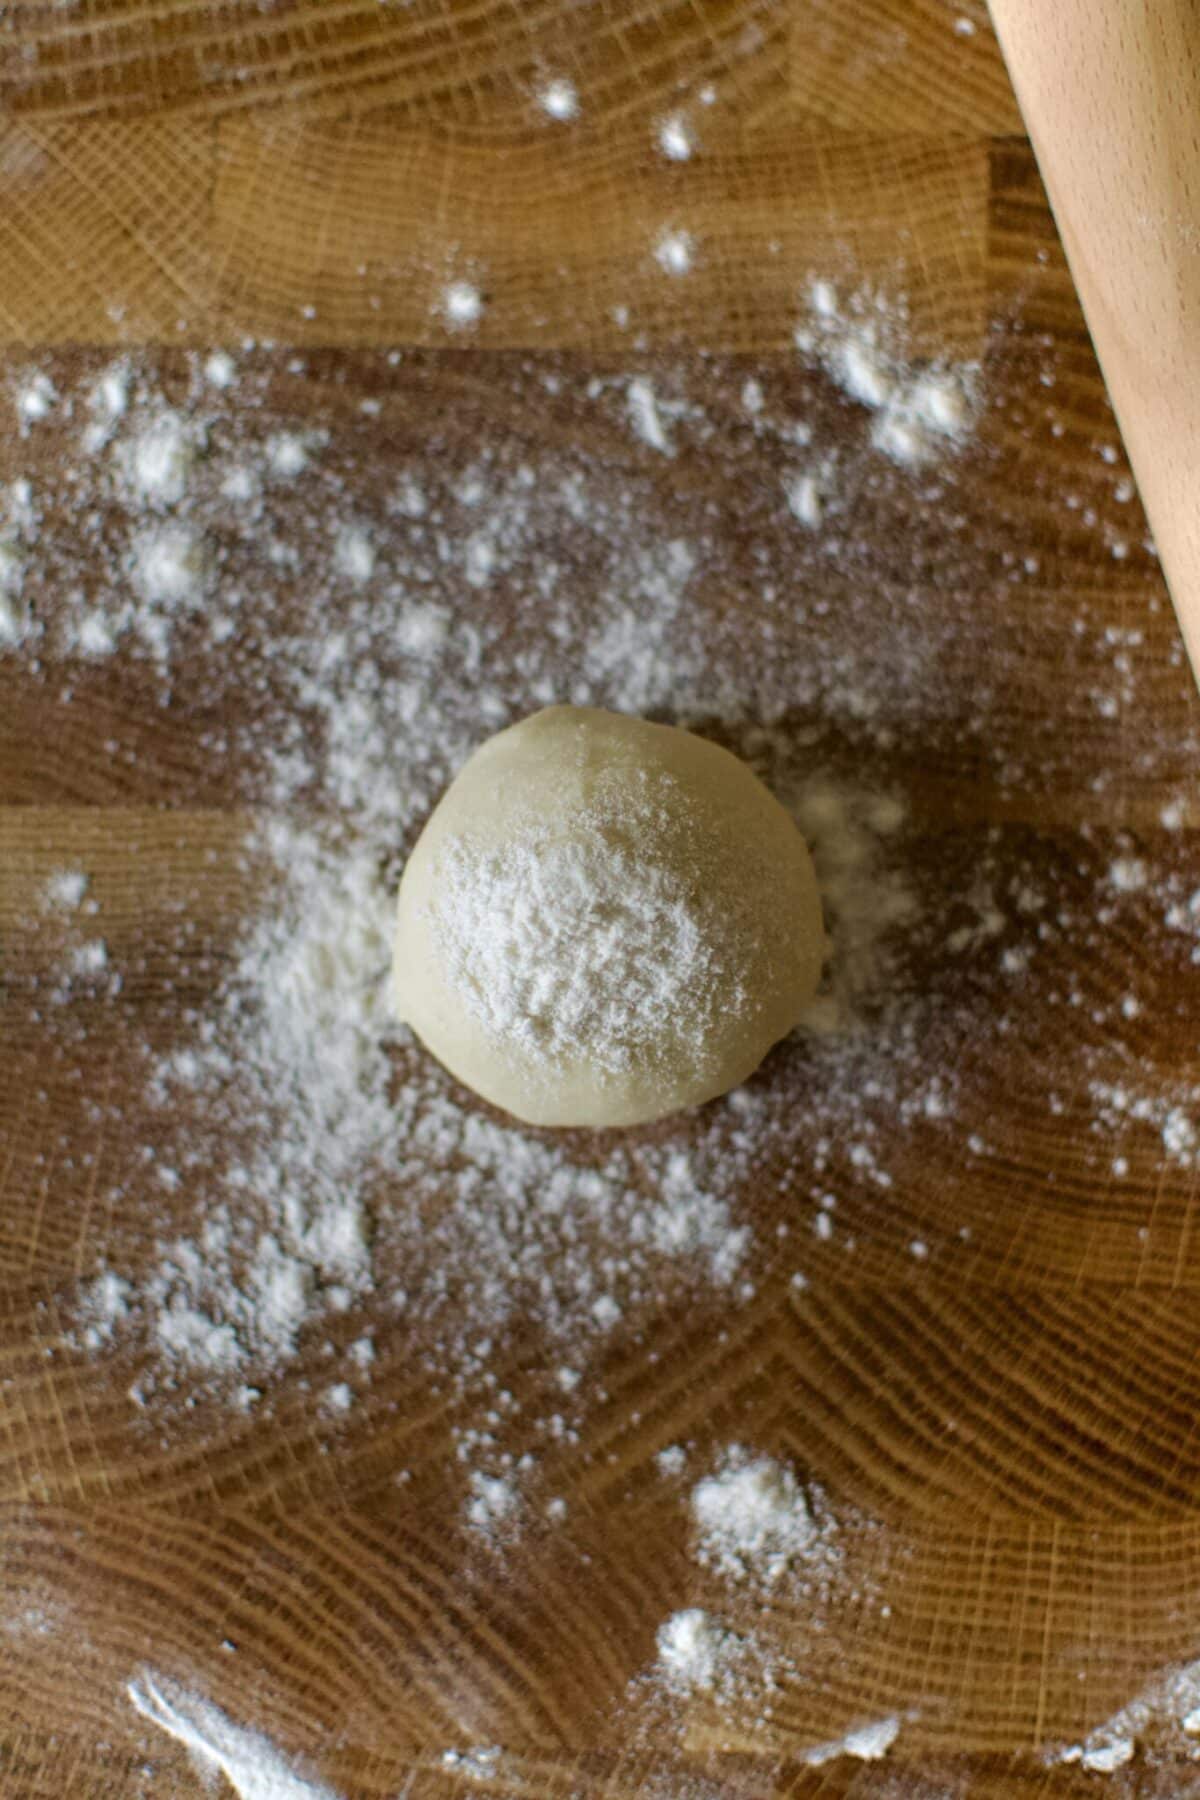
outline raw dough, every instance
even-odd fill
[[[817,987],[826,945],[811,856],[792,819],[747,766],[726,751],[688,732],[594,709],[555,706],[491,738],[470,758],[431,816],[407,864],[400,889],[394,971],[400,1013],[447,1069],[486,1099],[531,1124],[613,1126],[644,1122],[712,1098],[746,1080],[773,1044],[793,1028]]]

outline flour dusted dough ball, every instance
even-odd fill
[[[791,818],[746,765],[728,752],[686,731],[592,709],[554,706],[491,738],[472,756],[435,809],[407,864],[400,889],[394,971],[399,1010],[423,1042],[461,1082],[520,1119],[544,1126],[618,1126],[648,1121],[717,1096],[745,1080],[775,1042],[794,1027],[817,986],[826,944],[810,853]]]

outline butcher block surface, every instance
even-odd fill
[[[454,1393],[428,1380],[399,1337],[344,1421],[322,1412],[320,1340],[255,1416],[220,1401],[136,1406],[139,1348],[80,1341],[80,1287],[142,1220],[146,1266],[154,1259],[154,1187],[130,1185],[115,1220],[107,1184],[145,1073],[136,1050],[212,993],[253,900],[240,769],[210,751],[225,721],[183,672],[170,699],[121,656],[71,671],[0,650],[0,1789],[15,1800],[205,1793],[186,1755],[134,1713],[125,1684],[151,1666],[260,1732],[347,1800],[468,1794],[592,1799],[1190,1793],[1189,1734],[1161,1709],[1111,1776],[1060,1753],[1200,1654],[1200,1245],[1195,1226],[1200,1095],[1197,763],[1200,708],[1031,153],[981,0],[476,0],[280,0],[279,4],[18,3],[0,22],[0,479],[38,478],[60,425],[20,432],[10,394],[38,368],[64,389],[128,352],[170,392],[192,352],[222,345],[260,372],[271,408],[316,430],[356,429],[363,496],[436,436],[450,462],[518,435],[528,454],[590,441],[677,507],[716,505],[738,465],[744,383],[785,392],[812,278],[905,297],[910,355],[979,365],[980,419],[940,490],[863,491],[846,531],[870,533],[909,646],[941,645],[940,688],[887,751],[835,732],[840,773],[903,794],[923,909],[946,911],[910,976],[974,1021],[952,1124],[897,1115],[872,1144],[892,1187],[846,1182],[830,1240],[813,1231],[813,1200],[767,1164],[735,1199],[762,1242],[784,1225],[804,1247],[763,1267],[751,1293],[669,1305],[603,1351],[603,1398],[552,1464],[566,1519],[488,1547],[464,1527]],[[849,1576],[824,1596],[774,1597],[768,1630],[790,1656],[769,1716],[707,1697],[640,1700],[665,1616],[722,1599],[688,1553],[686,1486],[733,1443],[783,1460],[840,1520]],[[85,868],[113,964],[135,969],[117,1003],[47,1000],[64,939],[38,898],[60,867]],[[665,458],[589,411],[588,384],[636,372],[709,396],[704,447]],[[1009,932],[953,959],[945,947],[985,863]],[[805,1759],[811,1748],[884,1717],[900,1726],[884,1759]],[[471,331],[450,333],[438,297],[452,275],[475,280],[485,305]],[[517,1404],[544,1379],[545,1348],[516,1336],[502,1374]],[[1119,1130],[1090,1076],[1115,1065],[1140,1112]],[[661,153],[661,121],[684,106],[697,144],[683,161]],[[663,229],[687,230],[693,266],[674,278],[653,255]],[[578,116],[549,121],[537,97],[553,75],[575,83]],[[689,1477],[664,1481],[656,1457],[687,1445]],[[1053,896],[1044,918],[1011,900],[1027,887]],[[825,384],[832,442],[849,403]],[[481,1745],[502,1754],[476,1767],[449,1757]]]

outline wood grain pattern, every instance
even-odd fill
[[[632,342],[778,351],[791,344],[798,298],[815,268],[873,272],[913,295],[916,345],[978,355],[984,322],[983,226],[988,196],[983,143],[828,133],[804,118],[761,128],[749,143],[731,135],[680,167],[658,153],[652,120],[637,129],[585,121],[562,144],[545,125],[500,148],[458,132],[417,133],[389,110],[347,120],[272,110],[204,125],[187,116],[132,122],[10,123],[0,146],[9,203],[0,224],[0,318],[6,338],[30,345],[240,342],[246,336],[312,345],[431,344],[453,341],[439,307],[448,280],[470,277],[487,301],[473,344],[626,352]],[[684,221],[694,241],[694,266],[681,278],[664,273],[654,255],[661,235]]]
[[[213,231],[222,283],[217,303],[268,336],[285,330],[296,342],[376,342],[389,330],[403,343],[444,344],[448,332],[438,309],[444,282],[461,274],[476,280],[487,301],[474,341],[483,345],[576,346],[623,352],[632,338],[651,345],[706,342],[732,350],[779,351],[790,345],[798,300],[814,267],[877,270],[921,295],[918,340],[977,355],[983,330],[983,263],[979,227],[986,207],[986,165],[981,146],[824,135],[809,123],[755,132],[752,142],[706,152],[679,168],[658,154],[653,136],[580,128],[565,147],[546,137],[505,151],[402,135],[387,119],[309,125],[271,118],[219,127]],[[666,275],[654,260],[659,237],[685,220],[693,242],[693,266],[685,276]]]
[[[959,133],[971,140],[1023,134],[1023,126],[1003,64],[998,61],[985,7],[976,0],[865,0],[855,8],[854,30],[848,30],[843,7],[834,0],[817,0],[796,8],[791,32],[787,105],[839,131],[886,131],[898,135]]]
[[[701,5],[638,0],[599,8],[580,31],[574,10],[543,0],[521,10],[490,2],[461,11],[426,0],[402,7],[370,0],[340,0],[333,12],[319,0],[302,0],[271,15],[252,0],[228,0],[211,7],[112,5],[76,21],[62,19],[51,4],[23,5],[5,45],[4,91],[9,111],[51,119],[182,110],[207,115],[269,104],[342,113],[383,104],[403,107],[416,122],[504,133],[529,120],[531,98],[548,70],[566,72],[592,95],[597,108],[614,114],[644,112],[686,84],[728,78],[739,101],[780,80],[791,26],[789,11],[764,0],[702,0]]]
[[[910,488],[856,494],[878,609],[922,620],[939,697],[886,761],[914,817],[909,870],[929,916],[950,921],[981,867],[1008,888],[1041,879],[1061,906],[1027,971],[1005,980],[928,945],[911,978],[931,995],[929,1056],[956,1055],[956,1123],[894,1120],[886,1135],[891,1195],[846,1188],[836,1242],[805,1241],[803,1293],[782,1250],[726,1320],[684,1306],[613,1342],[599,1375],[606,1395],[573,1444],[539,1445],[538,1493],[569,1501],[563,1527],[533,1523],[498,1557],[462,1526],[455,1445],[473,1400],[432,1383],[384,1319],[372,1387],[336,1428],[312,1402],[326,1363],[315,1345],[269,1418],[256,1422],[209,1402],[138,1411],[138,1352],[92,1356],[72,1341],[76,1286],[115,1237],[144,1229],[147,1257],[170,1217],[162,1193],[131,1179],[115,1214],[107,1177],[159,1128],[141,1101],[142,1044],[175,1042],[181,1006],[201,1005],[219,980],[253,892],[236,771],[210,748],[223,716],[181,670],[169,708],[145,669],[115,661],[59,679],[0,656],[0,1782],[6,1800],[204,1792],[184,1756],[132,1717],[121,1686],[143,1662],[166,1669],[315,1767],[348,1800],[494,1795],[587,1800],[1094,1797],[1102,1778],[1046,1760],[1200,1646],[1200,1346],[1196,1168],[1166,1157],[1155,1128],[1127,1133],[1119,1177],[1085,1082],[1089,1056],[1114,1060],[1150,1095],[1199,1081],[1200,968],[1152,892],[1099,899],[1111,859],[1134,850],[1200,887],[1195,777],[1200,711],[1136,500],[1117,502],[1116,427],[994,42],[977,0],[561,4],[114,4],[10,8],[0,49],[0,312],[4,386],[54,352],[77,380],[94,345],[160,346],[264,338],[265,408],[355,426],[362,493],[437,431],[451,462],[503,428],[522,444],[591,442],[597,457],[632,469],[629,433],[584,403],[587,375],[703,349],[714,392],[736,394],[748,374],[788,393],[799,286],[813,270],[907,288],[918,346],[982,357],[990,406],[947,505],[920,510]],[[667,1611],[731,1601],[690,1554],[682,1496],[653,1460],[665,1445],[690,1443],[694,1468],[735,1439],[788,1459],[838,1510],[846,1574],[820,1615],[798,1594],[738,1614],[788,1660],[772,1718],[629,1697]],[[71,927],[40,910],[46,875],[73,861],[88,867],[125,987],[57,1009],[49,997]],[[712,436],[655,476],[682,509],[723,504],[748,543],[762,506],[735,455],[738,416],[721,401]],[[439,283],[477,258],[490,306],[472,343],[448,343],[430,313]],[[892,1711],[906,1716],[885,1764],[804,1764],[810,1745]],[[809,1202],[797,1171],[767,1167],[736,1198],[764,1242]],[[534,1417],[552,1382],[535,1334],[515,1332],[494,1370]],[[1195,1779],[1178,1732],[1125,1772],[1129,1793],[1178,1796]],[[696,271],[672,282],[646,253],[659,224],[678,217],[698,239]],[[564,70],[579,84],[581,120],[566,133],[537,111],[539,81]],[[656,122],[685,105],[701,150],[678,167],[655,152]],[[862,570],[808,563],[797,572],[849,608]],[[11,435],[0,442],[0,479],[57,452]],[[1107,630],[1136,631],[1134,691],[1125,699]],[[713,608],[714,630],[749,601],[748,555]],[[445,1750],[502,1745],[492,1773],[470,1781]],[[829,735],[833,760],[872,777],[853,738]],[[780,649],[798,657],[813,638],[795,625]],[[553,405],[531,370],[560,380]]]

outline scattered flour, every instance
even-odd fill
[[[101,659],[111,655],[116,648],[122,629],[121,623],[106,618],[100,613],[84,614],[69,634],[68,640],[70,647],[89,659]]]
[[[822,986],[803,1023],[813,1034],[835,1034],[852,1029],[870,995],[888,990],[899,931],[915,925],[920,908],[905,874],[887,865],[886,844],[905,827],[905,805],[894,796],[865,792],[817,772],[783,793],[812,851],[833,950]]]
[[[63,1621],[60,1611],[52,1605],[35,1604],[0,1619],[0,1632],[11,1639],[36,1639],[49,1637],[60,1631]]]
[[[138,1154],[109,1168],[107,1264],[86,1271],[75,1299],[79,1343],[141,1356],[135,1402],[162,1410],[209,1389],[236,1406],[270,1410],[301,1353],[329,1352],[311,1392],[328,1396],[322,1426],[333,1431],[396,1354],[416,1359],[466,1408],[497,1415],[464,1449],[462,1506],[494,1510],[473,1476],[512,1494],[512,1520],[552,1517],[522,1452],[570,1442],[595,1399],[596,1366],[613,1339],[708,1295],[728,1312],[795,1247],[759,1231],[754,1196],[764,1158],[779,1166],[804,1239],[804,1265],[852,1250],[838,1202],[851,1194],[896,1196],[880,1144],[899,1117],[950,1128],[959,1099],[954,1055],[928,1056],[925,1012],[907,977],[911,939],[948,936],[920,910],[903,801],[836,772],[844,744],[885,770],[898,733],[924,745],[939,729],[945,638],[864,581],[856,547],[892,474],[866,437],[832,454],[811,401],[789,412],[739,365],[612,375],[570,393],[610,434],[599,456],[580,442],[537,455],[517,428],[449,459],[411,455],[374,488],[363,479],[358,436],[300,428],[270,403],[247,350],[232,402],[197,357],[165,395],[151,368],[122,364],[131,404],[114,424],[115,450],[86,466],[107,494],[151,422],[193,394],[204,436],[176,501],[121,484],[107,548],[88,535],[88,507],[66,508],[79,542],[35,529],[46,495],[13,497],[22,552],[38,560],[37,655],[47,669],[60,654],[141,656],[147,683],[182,681],[199,700],[198,745],[255,817],[242,856],[257,899],[208,996],[144,1057],[146,1084]],[[833,948],[826,982],[802,1036],[780,1050],[761,1079],[682,1125],[587,1144],[529,1133],[470,1107],[392,1018],[387,998],[392,903],[407,844],[448,779],[483,736],[552,701],[606,705],[698,726],[747,756],[796,814],[814,849]],[[510,1414],[487,1384],[518,1334],[544,1346],[548,1396]],[[745,443],[744,466],[714,480],[708,411],[719,386]],[[820,476],[821,519],[801,533],[782,485],[803,444],[802,469]],[[184,578],[147,583],[141,550],[173,532]],[[789,1562],[788,1582],[812,1580],[824,1519],[806,1490],[816,1542]],[[158,1241],[143,1281],[144,1245],[123,1232],[150,1205]],[[937,1243],[900,1199],[895,1244]],[[500,620],[516,593],[533,629],[506,633]],[[209,652],[220,618],[236,623],[235,651]],[[799,1525],[799,1513],[764,1552],[771,1571]],[[753,1549],[713,1544],[755,1580]],[[795,373],[846,424],[827,382]],[[673,455],[670,492],[643,465]],[[799,1113],[789,1099],[800,1066],[811,1099]],[[67,432],[70,388],[61,409],[43,430]],[[543,377],[565,391],[574,379],[567,364]],[[897,354],[888,379],[920,380]],[[338,581],[303,580],[335,561]],[[1186,1148],[1179,1120],[1157,1126]],[[992,898],[1001,937],[1010,914]]]
[[[680,1692],[714,1689],[736,1660],[740,1646],[737,1637],[701,1608],[689,1608],[673,1614],[660,1626],[657,1636],[659,1666],[669,1687]]]
[[[234,1724],[221,1710],[162,1677],[147,1670],[126,1688],[135,1710],[187,1749],[199,1772],[206,1777],[223,1776],[241,1800],[338,1800],[331,1787],[305,1776],[262,1735]]]
[[[180,523],[150,528],[136,535],[132,551],[132,580],[147,609],[138,617],[138,628],[152,648],[166,657],[169,631],[165,615],[190,611],[202,603],[209,575],[209,558],[204,540],[193,527]]]
[[[543,1330],[583,1352],[589,1333],[608,1331],[670,1264],[728,1288],[749,1252],[751,1239],[726,1198],[739,1166],[743,1108],[737,1096],[710,1142],[637,1145],[614,1139],[602,1159],[577,1166],[557,1146],[454,1106],[436,1070],[421,1058],[397,1087],[389,1050],[397,1034],[387,1004],[393,881],[374,846],[407,796],[386,776],[389,742],[376,745],[352,709],[353,770],[327,745],[327,775],[365,836],[357,854],[323,832],[271,818],[260,828],[255,851],[279,871],[282,884],[247,932],[220,1008],[195,1041],[161,1057],[150,1089],[174,1120],[195,1117],[176,1146],[162,1142],[162,1169],[205,1170],[196,1234],[165,1241],[160,1262],[113,1327],[144,1322],[165,1361],[203,1381],[286,1364],[309,1326],[377,1288],[391,1251],[402,1256],[409,1314],[440,1319],[458,1267],[471,1270],[472,1307],[451,1326],[444,1353],[470,1366],[464,1347],[482,1331],[495,1332],[534,1299]],[[883,877],[864,920],[845,871],[872,867],[868,815],[894,830],[897,816],[869,798],[859,820],[850,790],[806,784],[814,851],[829,871],[828,919],[835,941],[843,943],[850,996],[860,993],[883,964],[878,935],[898,907]],[[411,1212],[368,1223],[375,1172],[386,1168],[406,1186]],[[447,1193],[452,1203],[427,1222],[421,1197]],[[596,1249],[585,1252],[578,1228],[585,1219]],[[343,655],[322,636],[314,653]]]
[[[546,1327],[556,1333],[611,1327],[622,1311],[618,1300],[597,1288],[586,1258],[569,1248],[577,1219],[591,1218],[636,1283],[639,1263],[666,1256],[690,1260],[718,1285],[732,1281],[748,1245],[727,1204],[706,1189],[700,1164],[674,1146],[636,1150],[616,1141],[601,1164],[575,1168],[554,1146],[451,1105],[428,1064],[397,1090],[387,1049],[398,1033],[387,1003],[393,894],[370,853],[349,857],[277,821],[262,845],[288,877],[279,907],[266,911],[245,941],[222,1034],[163,1060],[155,1084],[164,1105],[186,1111],[189,1094],[236,1097],[238,1118],[276,1121],[275,1131],[244,1159],[209,1149],[204,1160],[216,1158],[226,1202],[209,1209],[201,1243],[173,1243],[144,1290],[160,1348],[204,1373],[285,1360],[295,1353],[303,1324],[371,1285],[367,1200],[374,1171],[388,1166],[433,1202],[455,1167],[456,1203],[427,1235],[418,1216],[392,1221],[402,1237],[429,1238],[422,1257],[413,1241],[410,1283],[427,1257],[428,1303],[440,1307],[438,1292],[455,1266],[473,1267],[477,1321],[499,1327],[532,1282]],[[260,1195],[258,1236],[252,1237],[242,1195]],[[644,1207],[638,1187],[649,1175],[661,1199]]]
[[[206,1089],[214,1096],[236,1079],[245,1112],[275,1121],[278,1135],[225,1166],[223,1186],[231,1202],[247,1191],[268,1197],[268,1221],[253,1243],[239,1238],[223,1208],[211,1212],[201,1246],[172,1245],[148,1287],[160,1347],[203,1368],[232,1369],[249,1357],[270,1361],[293,1354],[304,1319],[319,1306],[318,1283],[326,1306],[364,1288],[368,1263],[361,1189],[364,1168],[398,1144],[399,1125],[388,1098],[387,1044],[392,1033],[385,997],[391,918],[391,902],[369,854],[335,861],[313,835],[276,824],[267,829],[264,848],[293,875],[295,905],[264,913],[245,943],[240,964],[241,1004],[233,1014],[234,1042],[212,1041],[164,1059],[155,1086],[163,1104]],[[245,1261],[240,1285],[232,1270]]]
[[[650,447],[667,456],[672,456],[674,451],[653,386],[647,379],[638,376],[628,383],[627,394],[629,413],[636,435]]]
[[[20,588],[24,575],[25,563],[19,544],[10,539],[0,540],[0,594],[10,595]]]
[[[8,491],[8,522],[0,531],[0,647],[14,647],[22,642],[30,632],[31,619],[22,598],[32,542],[36,536],[37,523],[28,482],[19,481]]]
[[[29,375],[19,387],[16,394],[16,407],[21,434],[27,433],[30,426],[45,419],[59,401],[59,394],[52,380],[43,371],[35,371]]]
[[[314,451],[319,445],[312,432],[284,431],[275,434],[267,440],[265,460],[268,469],[277,479],[292,480],[308,468]]]
[[[204,447],[204,431],[197,423],[167,408],[149,419],[135,438],[120,445],[120,464],[137,500],[164,509],[176,506],[184,498],[193,466]]]
[[[83,1340],[89,1349],[96,1350],[111,1342],[115,1333],[129,1320],[132,1291],[130,1283],[110,1270],[96,1278],[83,1292],[80,1309],[80,1318],[84,1325]]]
[[[457,1776],[476,1781],[490,1780],[494,1778],[503,1752],[500,1746],[481,1746],[463,1750],[449,1749],[442,1753],[442,1766]]]
[[[237,368],[233,357],[227,351],[215,350],[207,358],[204,365],[204,373],[206,381],[215,388],[223,390],[233,387],[237,376]]]
[[[593,1321],[603,1330],[609,1330],[618,1324],[622,1316],[622,1309],[617,1301],[609,1294],[602,1294],[593,1301],[590,1310]],[[657,1221],[653,1229],[656,1240],[661,1236],[662,1224]],[[736,1264],[737,1256],[735,1251],[732,1261]]]
[[[670,1615],[660,1623],[656,1636],[657,1657],[652,1671],[634,1680],[629,1691],[631,1700],[649,1691],[655,1696],[665,1695],[676,1702],[709,1701],[737,1723],[741,1730],[767,1724],[774,1714],[776,1697],[786,1683],[796,1680],[799,1669],[774,1629],[735,1629],[729,1622],[700,1607],[688,1607]]]
[[[1200,1662],[1194,1662],[1160,1674],[1132,1700],[1078,1742],[1052,1751],[1048,1760],[1054,1763],[1076,1763],[1093,1774],[1112,1774],[1130,1763],[1140,1747],[1169,1746],[1177,1752],[1182,1748],[1191,1759],[1200,1758],[1200,1745],[1186,1741],[1200,1737]]]
[[[658,130],[658,142],[661,153],[669,160],[680,162],[689,160],[694,153],[695,143],[693,135],[684,117],[678,113],[667,116],[661,123]]]
[[[85,453],[94,454],[103,449],[111,439],[128,408],[132,383],[130,367],[126,362],[120,361],[107,368],[96,380],[86,395],[86,404],[92,419],[85,430],[82,441]]]
[[[27,633],[28,621],[25,610],[4,586],[0,584],[0,647],[14,647],[20,643]]]
[[[677,276],[688,273],[693,266],[695,245],[692,235],[684,229],[669,228],[662,231],[656,241],[654,251],[655,260],[666,273]]]
[[[547,81],[539,91],[538,102],[543,111],[551,118],[559,122],[568,122],[576,118],[579,112],[579,98],[575,84],[566,77],[556,77]]]
[[[1152,1094],[1139,1094],[1125,1082],[1094,1080],[1088,1086],[1095,1108],[1092,1124],[1094,1131],[1106,1131],[1123,1142],[1132,1127],[1143,1126],[1157,1134],[1165,1161],[1188,1170],[1200,1161],[1200,1084],[1181,1084],[1173,1088],[1160,1083]]]
[[[840,1738],[809,1749],[803,1753],[802,1760],[807,1766],[818,1767],[844,1756],[866,1761],[876,1761],[885,1756],[898,1737],[901,1727],[901,1719],[896,1715],[891,1715],[854,1727]]]
[[[450,282],[443,291],[439,303],[439,310],[448,325],[455,330],[469,329],[478,324],[484,309],[483,297],[476,285],[461,279]]]
[[[486,1535],[491,1536],[513,1523],[519,1506],[518,1493],[511,1481],[498,1476],[491,1476],[476,1469],[470,1476],[470,1497],[467,1508],[467,1516],[471,1524]]]
[[[737,1444],[726,1452],[717,1471],[696,1484],[691,1493],[691,1509],[698,1536],[698,1560],[730,1579],[773,1585],[792,1567],[822,1545],[818,1527],[793,1472],[768,1456],[755,1457]]]
[[[81,870],[63,869],[55,872],[48,880],[44,890],[44,905],[48,908],[70,911],[76,910],[82,905],[90,885],[90,878]]]
[[[347,524],[339,530],[334,547],[334,566],[339,575],[358,586],[370,581],[376,566],[376,548],[370,532],[360,525]]]
[[[815,358],[850,398],[871,412],[870,440],[875,448],[894,462],[917,470],[966,440],[977,409],[978,369],[973,365],[937,365],[918,370],[906,359],[903,347],[903,320],[877,295],[858,293],[844,306],[831,282],[821,280],[811,284],[809,317],[795,332],[796,345],[803,355]]]
[[[1132,857],[1122,857],[1113,861],[1109,870],[1109,881],[1114,890],[1123,893],[1132,893],[1140,891],[1146,886],[1148,877],[1145,863],[1140,859]]]
[[[74,975],[78,977],[94,976],[102,973],[107,969],[109,960],[107,947],[104,941],[99,939],[92,939],[77,946],[72,953],[71,968]]]
[[[787,479],[784,484],[789,507],[796,520],[811,530],[819,529],[823,517],[818,477],[813,472],[806,472]]]
[[[80,1347],[142,1361],[133,1400],[160,1413],[208,1388],[244,1410],[269,1409],[303,1348],[325,1352],[313,1387],[332,1432],[390,1354],[406,1356],[475,1421],[460,1437],[464,1515],[483,1537],[501,1541],[526,1518],[562,1518],[513,1441],[570,1446],[596,1393],[596,1365],[615,1331],[650,1329],[669,1309],[711,1301],[727,1314],[776,1263],[787,1281],[794,1246],[760,1232],[753,1199],[764,1167],[778,1168],[803,1236],[804,1284],[827,1258],[850,1253],[846,1196],[884,1194],[896,1245],[937,1244],[882,1158],[896,1120],[951,1131],[959,1104],[958,1054],[980,1017],[939,1012],[937,1043],[911,979],[911,943],[970,958],[976,976],[1042,920],[980,870],[952,924],[926,915],[905,802],[844,765],[893,769],[892,752],[935,749],[965,727],[944,709],[947,676],[978,639],[978,606],[913,621],[902,582],[874,582],[879,499],[909,494],[890,462],[949,458],[971,435],[977,392],[973,370],[912,365],[894,312],[812,291],[800,410],[788,412],[740,367],[613,375],[587,394],[611,439],[594,459],[583,444],[536,456],[516,426],[449,465],[416,452],[372,499],[342,435],[303,430],[267,405],[249,351],[237,374],[237,417],[203,357],[184,369],[205,414],[181,479],[125,480],[148,422],[178,408],[141,363],[91,371],[79,393],[120,392],[85,415],[118,448],[91,463],[97,501],[119,489],[112,541],[90,532],[91,505],[63,505],[54,470],[14,489],[3,539],[37,575],[13,653],[43,682],[60,655],[141,657],[149,705],[178,678],[198,697],[195,746],[256,817],[243,854],[257,897],[246,926],[171,1042],[135,1047],[147,1075],[141,1150],[108,1173],[109,1256],[71,1295]],[[678,1130],[583,1145],[528,1133],[469,1107],[391,1019],[386,998],[392,899],[412,832],[471,747],[505,723],[557,699],[652,713],[717,734],[756,763],[813,842],[833,948],[827,980],[806,1030],[757,1081]],[[690,1486],[697,1552],[743,1605],[751,1585],[803,1582],[833,1543],[816,1493],[766,1457],[732,1450]],[[664,1624],[659,1653],[670,1686],[722,1692],[750,1652],[744,1632],[693,1608]],[[1147,1102],[1106,1073],[1092,1100],[1104,1130],[1142,1129],[1170,1167],[1199,1157],[1200,1092]],[[150,1677],[139,1686],[149,1716],[217,1742],[216,1768],[262,1741]],[[515,1340],[539,1345],[551,1398],[519,1406],[496,1391],[496,1361]],[[719,387],[746,446],[743,464],[710,466],[709,406]],[[337,584],[297,578],[329,564],[348,518],[376,554],[350,556]],[[1200,947],[1195,879],[1172,892],[1167,925]],[[531,629],[504,635],[494,601],[504,588],[523,595]],[[977,595],[969,549],[946,561],[946,592]],[[645,450],[676,458],[670,495],[644,477]],[[892,1720],[839,1739],[839,1754],[870,1754]],[[834,463],[812,395],[823,393],[842,424]],[[159,1236],[143,1282],[144,1240],[121,1235],[134,1210]],[[236,654],[208,655],[218,615],[237,621]],[[868,425],[829,395],[822,370],[870,409]],[[68,431],[72,391],[55,366],[63,402],[40,432]],[[688,1467],[675,1445],[659,1464],[674,1479]],[[798,503],[788,470],[815,481]],[[42,507],[70,530],[40,533]],[[805,1108],[794,1107],[796,1067],[807,1081]],[[70,922],[50,922],[57,958]]]

